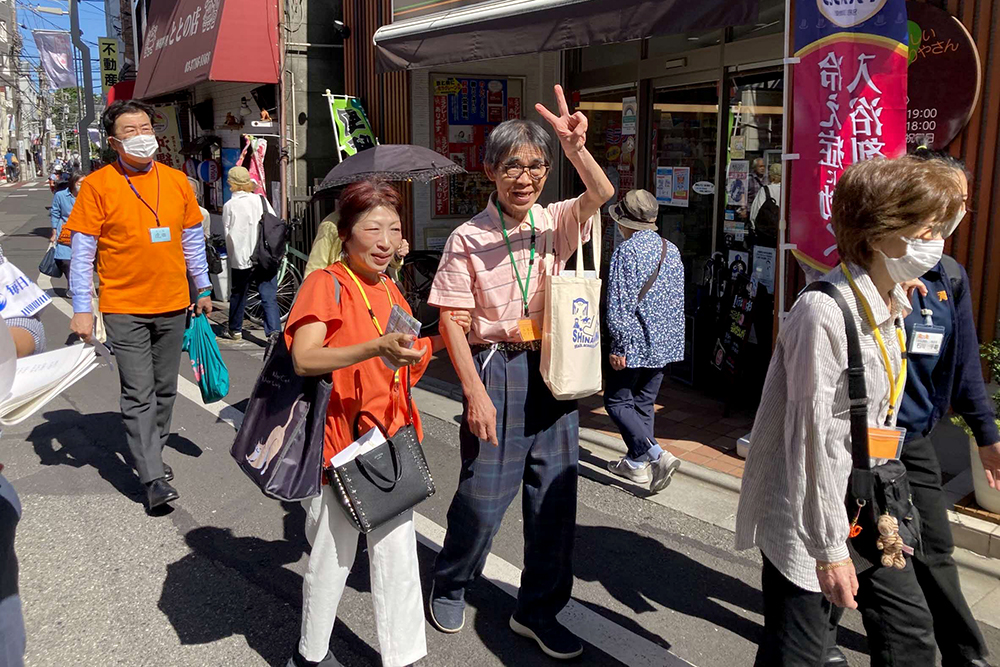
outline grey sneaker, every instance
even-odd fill
[[[663,490],[669,485],[673,475],[681,464],[681,460],[665,450],[664,450],[657,461],[650,463],[650,467],[652,470],[652,480],[650,484],[650,492],[657,493]]]
[[[624,456],[617,461],[609,461],[607,465],[608,470],[613,474],[637,484],[645,484],[650,483],[653,478],[650,472],[650,464],[644,461],[640,468],[632,468],[626,461]]]
[[[290,657],[286,667],[342,667],[341,663],[333,656],[332,651],[328,651],[327,656],[322,660],[318,662],[306,661],[296,649],[293,655]]]
[[[242,341],[242,332],[236,332],[232,331],[228,329],[224,329],[220,336],[222,338],[235,341]]]
[[[430,619],[435,627],[442,632],[449,634],[453,634],[461,631],[465,623],[465,600],[453,600],[441,597],[434,597],[434,584],[432,583],[429,602]]]

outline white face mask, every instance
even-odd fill
[[[159,147],[155,135],[136,135],[123,140],[119,140],[126,154],[139,159],[144,159],[154,157]]]
[[[944,240],[940,239],[927,240],[903,237],[903,241],[907,244],[906,253],[900,258],[891,258],[887,256],[880,250],[878,252],[882,257],[889,275],[895,282],[900,283],[919,278],[939,262],[943,254]]]

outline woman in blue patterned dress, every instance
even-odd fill
[[[684,353],[684,271],[678,248],[657,233],[658,202],[652,194],[644,190],[631,190],[609,212],[625,239],[614,251],[609,270],[606,318],[611,336],[610,364],[613,369],[607,380],[604,397],[606,411],[618,428],[628,448],[628,454],[617,461],[608,462],[608,470],[614,474],[639,484],[649,483],[653,493],[664,490],[681,461],[656,443],[653,426],[655,403],[667,364],[682,360]]]

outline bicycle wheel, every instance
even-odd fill
[[[402,291],[414,315],[422,324],[421,335],[429,335],[436,332],[439,319],[439,313],[438,309],[427,304],[432,284],[440,261],[439,257],[418,255],[414,257],[408,257],[400,271],[400,281],[402,285]]]
[[[301,278],[297,270],[288,263],[280,274],[276,292],[276,299],[282,324],[286,321],[292,307],[298,289],[301,283]],[[256,285],[251,287],[248,293],[245,314],[245,318],[259,326],[263,325],[263,310],[259,292]]]

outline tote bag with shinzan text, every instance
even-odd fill
[[[572,400],[592,395],[602,390],[600,309],[601,281],[597,276],[600,268],[601,217],[599,210],[592,218],[592,246],[595,270],[593,278],[586,276],[583,267],[583,246],[578,225],[578,244],[575,274],[571,273],[547,276],[545,287],[545,306],[543,324],[541,358],[541,372],[543,379],[555,398],[559,400]]]

